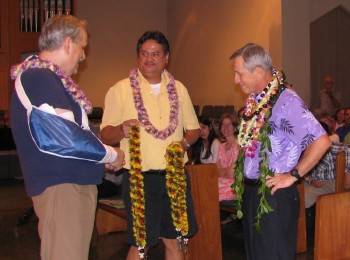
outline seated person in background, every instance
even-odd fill
[[[220,144],[218,155],[217,164],[218,168],[219,188],[219,200],[233,200],[235,197],[234,191],[231,187],[234,181],[234,173],[235,163],[237,159],[239,151],[237,139],[235,133],[237,129],[237,123],[230,114],[224,114],[221,118],[220,131],[225,141],[224,143]]]
[[[334,87],[334,81],[332,77],[330,76],[326,76],[323,81],[324,87],[324,88],[320,90],[319,94],[321,110],[324,113],[326,113],[333,116],[338,108],[340,108],[341,104],[341,94],[340,92],[335,90]]]
[[[304,189],[305,195],[305,202],[308,236],[313,237],[314,233],[315,210],[315,206],[318,196],[335,192],[335,169],[336,155],[338,152],[345,151],[346,157],[346,161],[345,184],[344,182],[345,189],[350,189],[350,147],[346,145],[338,143],[333,142],[332,145],[317,165],[311,170],[309,174],[306,178]],[[329,135],[330,132],[328,126],[323,121],[321,124]]]
[[[334,126],[336,121],[335,122],[334,116],[333,118],[330,114],[324,113],[322,113],[319,118],[317,118],[319,122],[321,122],[326,123],[331,134],[332,133],[334,132],[333,129]]]
[[[345,108],[342,108],[338,109],[335,116],[335,120],[331,130],[332,132],[332,133],[339,128],[345,125]]]
[[[111,197],[112,196],[122,195],[123,170],[119,170],[119,171],[111,173],[110,172],[106,172],[102,180],[102,184],[97,185],[98,193],[98,199]]]
[[[312,206],[316,201],[318,196],[321,195],[335,192],[335,167],[336,155],[338,152],[345,151],[346,155],[346,169],[345,188],[348,189],[350,188],[350,147],[346,145],[338,143],[333,143],[329,150],[325,154],[318,164],[314,167],[306,178],[305,187],[305,207],[308,208]],[[321,122],[321,124],[329,134],[328,126],[325,123]]]
[[[335,133],[339,138],[339,142],[343,143],[347,134],[350,132],[350,107],[349,107],[345,109],[344,120],[344,126],[338,128],[335,132]]]
[[[350,132],[345,136],[344,140],[344,144],[350,145]]]
[[[198,119],[200,127],[200,137],[196,143],[192,147],[192,164],[199,164],[216,163],[218,154],[219,147],[220,143],[218,139],[212,124],[209,118],[199,117]]]

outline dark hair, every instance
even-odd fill
[[[221,131],[221,129],[224,119],[229,119],[231,121],[232,125],[235,129],[233,133],[236,137],[238,134],[238,124],[239,126],[238,120],[237,120],[235,115],[225,113],[227,114],[223,114],[220,118],[220,120],[219,127],[220,137],[222,141],[226,141],[226,139],[223,135]]]
[[[139,55],[139,52],[142,44],[146,42],[148,40],[153,40],[162,45],[164,53],[166,54],[170,54],[170,47],[169,43],[167,39],[163,33],[158,31],[146,31],[137,42],[137,55]]]
[[[330,128],[328,124],[322,121],[319,122],[324,129],[329,136],[331,133]]]
[[[336,121],[338,116],[337,114],[342,110],[344,110],[344,114],[346,112],[346,108],[342,107],[340,108],[338,108],[333,116],[333,117]]]
[[[208,141],[208,148],[203,158],[202,159],[207,159],[212,155],[211,150],[211,148],[212,144],[217,137],[214,128],[210,119],[205,117],[204,117],[199,116],[198,119],[199,123],[208,126],[209,130]],[[201,164],[201,158],[201,154],[204,149],[203,140],[202,138],[199,138],[196,143],[192,146],[192,152],[193,164]]]

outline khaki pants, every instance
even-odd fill
[[[93,230],[97,198],[97,190],[96,185],[61,184],[47,188],[41,195],[32,197],[35,211],[39,219],[38,229],[41,240],[41,260],[87,260],[88,258],[90,243]]]
[[[314,187],[313,185],[306,183],[308,182],[304,182],[305,184],[304,188],[305,194],[305,208],[308,208],[312,206],[316,201],[318,197],[318,196],[331,193],[334,193],[335,189],[335,181],[333,180],[321,180],[322,186],[318,187]]]

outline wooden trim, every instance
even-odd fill
[[[350,212],[350,192],[342,192],[340,193],[335,193],[323,195],[318,197],[316,204],[315,240],[314,251],[314,260],[325,259],[350,259],[350,224],[349,220]]]
[[[335,172],[336,170],[335,183],[335,193],[347,191],[345,189],[344,183],[345,181],[345,152],[343,151],[336,153]]]

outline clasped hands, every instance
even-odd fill
[[[123,151],[119,148],[113,147],[116,151],[118,154],[118,155],[115,161],[111,163],[106,164],[106,166],[105,166],[107,170],[116,171],[120,170],[125,164],[125,155]],[[139,123],[137,119],[132,119],[124,121],[121,125],[121,129],[122,133],[125,138],[129,138],[130,136],[130,131],[131,127],[139,125]]]
[[[125,164],[125,156],[124,152],[120,148],[114,147],[112,148],[117,152],[118,156],[116,158],[114,162],[109,163],[105,164],[105,168],[108,170],[113,171],[117,171],[121,169]]]

